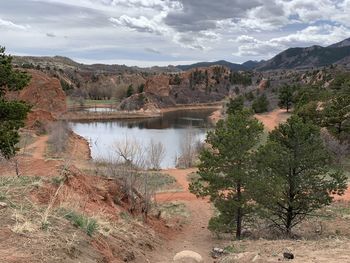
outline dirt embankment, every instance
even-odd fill
[[[0,236],[7,238],[5,239],[0,238],[1,254],[8,262],[104,262],[108,263],[131,262],[146,262],[145,252],[149,252],[158,246],[158,236],[154,232],[153,227],[160,232],[165,232],[164,223],[160,220],[150,217],[148,226],[132,219],[128,211],[128,203],[122,194],[121,185],[117,184],[115,180],[83,172],[75,166],[90,172],[92,168],[88,161],[89,157],[89,148],[87,142],[79,136],[71,134],[68,145],[66,158],[53,159],[47,158],[49,136],[35,136],[32,141],[16,158],[21,177],[15,177],[15,160],[0,165],[0,194],[5,188],[6,192],[5,204],[9,202],[20,204],[27,201],[32,206],[32,210],[12,208],[6,205],[5,208],[0,207],[2,215],[0,222]],[[72,210],[99,224],[92,238],[81,230],[85,223],[70,223],[61,212]],[[37,181],[33,185],[23,186],[29,192],[14,193],[24,184],[31,180]],[[41,223],[50,206],[47,230],[42,229]],[[13,178],[8,182],[16,182],[19,186],[11,185],[7,187],[4,183],[8,180],[2,178]],[[122,214],[130,218],[122,218]],[[26,242],[26,246],[21,245]]]
[[[11,92],[7,94],[7,98],[19,100],[27,102],[28,104],[32,106],[32,109],[28,116],[26,124],[27,128],[38,128],[37,125],[43,125],[54,120],[67,110],[66,101],[66,96],[62,88],[59,80],[55,78],[50,77],[44,73],[40,71],[34,70],[27,70],[28,74],[32,75],[29,85],[22,90],[17,92]]]

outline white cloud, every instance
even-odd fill
[[[166,32],[166,29],[160,25],[157,21],[158,20],[157,18],[149,19],[144,16],[141,16],[136,18],[125,15],[123,15],[118,18],[110,18],[109,20],[116,25],[125,27],[141,32],[146,32],[151,33],[162,34]]]
[[[6,20],[0,18],[0,27],[3,27],[7,28],[12,29],[26,30],[30,28],[30,26],[26,25],[22,25],[16,24],[10,21]]]
[[[240,36],[234,41],[239,45],[238,52],[233,54],[240,56],[256,56],[267,55],[270,57],[281,51],[290,47],[304,47],[314,45],[318,45],[322,44],[324,46],[330,45],[339,41],[343,40],[346,36],[350,36],[350,29],[343,26],[333,26],[325,24],[327,25],[311,26],[307,27],[304,29],[288,35],[279,37],[272,38],[269,40],[259,40],[253,37],[245,35]]]
[[[56,54],[83,58],[90,60],[116,58],[121,60],[142,61],[147,59],[151,61],[168,60],[194,61],[223,59],[241,61],[252,59],[268,58],[289,47],[315,45],[327,45],[350,37],[350,0],[223,0],[219,1],[207,0],[12,0],[3,2],[0,12],[0,27],[2,34],[2,45],[6,45],[7,49],[18,53],[52,55]]]

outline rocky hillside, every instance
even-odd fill
[[[44,73],[40,71],[36,70],[27,70],[28,74],[31,75],[31,79],[29,85],[22,90],[18,92],[12,92],[6,95],[9,99],[18,99],[26,102],[33,107],[28,116],[27,126],[31,127],[39,123],[43,123],[54,120],[67,110],[66,103],[66,96],[61,86],[60,81],[56,78],[51,77]]]
[[[140,85],[144,84],[148,77],[160,73],[179,72],[180,70],[172,66],[166,67],[156,67],[148,68],[130,67],[123,65],[113,65],[97,64],[89,65],[78,63],[68,58],[59,56],[51,57],[23,57],[15,56],[13,62],[15,67],[30,69],[35,69],[42,72],[51,77],[58,78],[66,94],[74,98],[81,99],[107,99],[114,98],[118,100],[123,99],[126,95],[127,88],[131,85],[133,89],[137,90]]]
[[[226,67],[218,66],[194,69],[178,74],[165,74],[157,75],[148,79],[145,84],[144,92],[136,94],[126,99],[121,103],[120,108],[124,110],[133,110],[161,108],[170,107],[181,104],[192,104],[218,102],[234,91],[236,85],[238,89],[252,85],[252,76],[248,73],[240,73],[234,72]]]
[[[193,64],[187,65],[179,65],[175,67],[183,71],[191,70],[191,69],[203,67],[218,66],[224,66],[232,70],[237,70],[235,71],[244,70],[252,70],[250,69],[254,68],[255,64],[253,61],[251,61],[241,64],[233,63],[223,60],[219,60],[221,61],[209,62],[201,62]]]

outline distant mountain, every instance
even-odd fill
[[[346,47],[350,46],[350,38],[348,38],[342,41],[329,46],[331,48],[335,48]]]
[[[138,73],[142,72],[155,73],[171,73],[190,70],[194,68],[216,66],[214,65],[224,66],[232,70],[236,71],[255,70],[260,71],[284,69],[302,69],[326,66],[333,64],[346,64],[350,69],[350,37],[344,40],[326,47],[318,46],[317,45],[304,48],[290,48],[284,51],[267,61],[254,61],[250,60],[241,64],[233,63],[223,60],[211,62],[201,62],[193,64],[162,67],[157,66],[148,68],[132,67],[124,65],[111,65],[99,64],[87,65],[76,62],[69,58],[60,56],[50,57],[34,57],[30,56],[24,57],[14,56],[13,63],[19,66],[32,67],[51,68],[65,70],[65,69],[76,70],[91,72],[119,74],[120,73]]]
[[[13,56],[13,64],[23,67],[30,68],[42,68],[62,70],[77,70],[86,72],[105,73],[117,74],[129,72],[130,73],[147,72],[151,73],[174,72],[181,71],[173,66],[163,67],[159,67],[141,68],[136,66],[130,67],[125,65],[121,65],[113,64],[115,65],[103,64],[94,64],[90,65],[79,63],[69,58],[61,56],[48,57],[48,56],[35,57],[33,56]]]
[[[250,69],[250,70],[255,68],[266,61],[263,60],[259,62],[260,61],[254,61],[250,60],[248,61],[243,63],[242,66],[246,67],[244,68]]]
[[[327,66],[333,64],[338,64],[345,63],[350,60],[350,38],[327,47],[315,46],[304,48],[290,48],[280,53],[271,59],[259,64],[254,68],[257,70],[263,71],[265,70],[288,69],[299,69],[317,67]]]
[[[194,68],[205,67],[216,66],[214,65],[224,66],[232,70],[238,71],[241,70],[247,70],[251,69],[247,67],[242,64],[238,64],[229,62],[224,60],[219,60],[221,61],[209,62],[201,62],[193,64],[187,65],[180,65],[176,66],[176,68],[186,71]]]

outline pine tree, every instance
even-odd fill
[[[265,209],[267,217],[279,228],[284,231],[287,235],[291,235],[292,228],[304,220],[309,215],[316,210],[331,203],[332,198],[331,194],[342,194],[346,187],[346,179],[341,171],[330,168],[330,158],[322,143],[320,136],[319,128],[313,124],[305,122],[298,116],[292,116],[286,123],[281,125],[269,134],[268,142],[258,150],[256,161],[258,174],[255,180],[254,196],[254,200],[258,203]]]
[[[236,238],[240,239],[241,235],[243,220],[252,210],[253,205],[251,201],[250,191],[247,187],[248,183],[251,178],[250,174],[252,150],[258,143],[263,130],[263,125],[255,119],[250,111],[241,109],[234,112],[234,114],[229,114],[226,120],[222,120],[217,123],[215,130],[208,133],[206,141],[210,146],[202,151],[200,155],[199,178],[197,181],[191,183],[190,190],[198,196],[210,196],[211,200],[219,211],[219,215],[211,219],[209,226],[221,228],[221,229],[229,227],[231,231],[236,230]]]
[[[265,94],[260,95],[262,96],[257,97],[254,101],[252,105],[252,109],[253,109],[255,113],[260,113],[267,112],[268,110],[269,102]]]
[[[334,97],[327,102],[326,102],[323,114],[324,117],[323,122],[323,126],[328,127],[332,131],[338,135],[344,132],[349,134],[350,130],[350,94],[339,95]]]
[[[0,46],[0,151],[1,155],[8,159],[15,155],[15,154],[18,149],[16,145],[19,141],[19,136],[18,132],[19,128],[23,127],[29,108],[27,105],[21,102],[13,101],[6,101],[4,96],[7,91],[19,90],[25,87],[29,82],[30,78],[27,74],[13,69],[12,64],[12,57],[5,54],[5,48]]]
[[[244,107],[244,98],[243,96],[239,96],[235,98],[234,99],[230,98],[229,103],[228,102],[226,106],[227,108],[226,110],[227,114],[235,114],[235,112],[240,111],[242,111]]]
[[[127,97],[129,97],[133,95],[134,91],[133,85],[131,84],[130,84],[127,89],[126,96]]]
[[[293,97],[295,89],[295,87],[287,85],[286,85],[281,88],[279,96],[279,107],[283,109],[285,108],[287,111],[288,113],[294,102]]]

